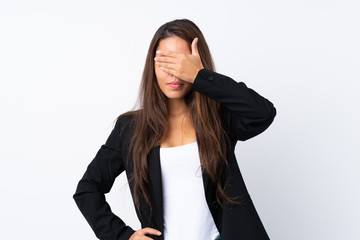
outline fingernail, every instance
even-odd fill
[[[157,234],[160,235],[161,235],[161,232],[159,230]]]
[[[155,52],[159,54],[160,52],[160,50],[158,50]]]

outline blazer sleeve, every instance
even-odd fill
[[[98,151],[95,157],[88,166],[83,176],[79,182],[73,198],[81,212],[93,230],[97,238],[104,240],[128,240],[135,231],[131,227],[126,225],[121,219],[112,212],[108,203],[106,202],[104,194],[109,192],[113,184],[115,179],[120,173],[124,171],[124,166],[123,159],[120,148],[120,118],[118,118],[116,122],[115,126],[110,135]]]
[[[244,82],[237,82],[229,77],[204,68],[199,71],[193,83],[193,89],[222,104],[224,114],[222,117],[225,122],[225,126],[233,139],[244,141],[251,138],[261,133],[267,129],[273,121],[276,114],[276,109],[272,102],[262,96],[252,89],[247,87]]]

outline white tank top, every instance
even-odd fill
[[[164,233],[163,231],[164,240],[181,240],[185,239],[208,240],[214,240],[219,233],[207,204],[203,185],[202,174],[199,155],[197,142],[174,147],[166,148],[160,148],[160,159],[163,191],[164,221]]]

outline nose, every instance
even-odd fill
[[[174,81],[180,81],[185,82],[183,80],[169,73],[168,74],[170,79],[172,79]]]
[[[169,74],[171,78],[175,78],[173,79],[178,80],[180,79],[175,76],[171,74]]]

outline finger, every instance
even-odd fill
[[[173,57],[177,57],[178,55],[178,53],[173,51],[157,50],[156,53],[157,56],[162,56]]]
[[[163,67],[160,67],[160,69],[161,69],[165,72],[176,77],[178,77],[177,74],[177,72],[175,70]]]
[[[198,39],[196,36],[192,42],[191,47],[192,51],[192,55],[199,55],[197,44],[198,43]]]
[[[160,235],[161,235],[161,232],[156,229],[148,227],[142,229],[142,232],[145,236],[145,234]]]
[[[172,63],[166,63],[156,62],[156,64],[160,67],[164,67],[168,69],[171,69],[176,70],[176,65],[178,64]]]
[[[175,58],[167,57],[156,56],[154,59],[156,62],[162,62],[167,63],[165,62],[170,63],[175,63],[177,62]]]

